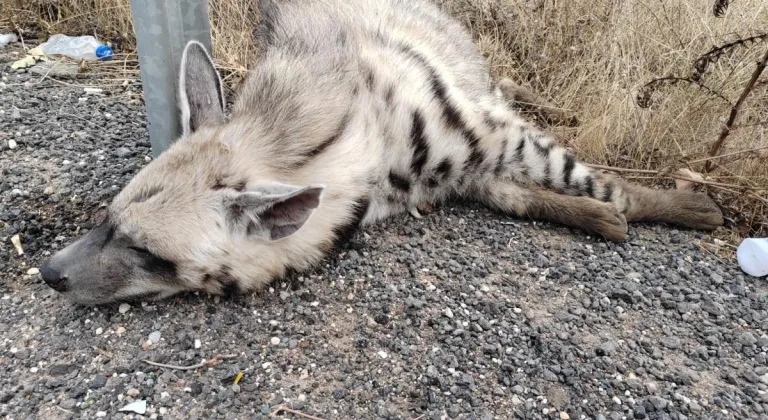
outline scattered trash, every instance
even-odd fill
[[[18,254],[19,255],[23,255],[24,251],[21,242],[19,234],[12,236],[11,240]]]
[[[30,67],[35,65],[37,61],[41,61],[45,59],[45,55],[39,46],[28,51],[25,57],[12,63],[11,67],[14,69],[21,69]]]
[[[146,413],[147,409],[147,404],[146,400],[138,400],[125,406],[119,409],[118,411],[123,412],[131,412],[142,415]]]
[[[760,277],[768,275],[768,238],[746,238],[739,246],[737,250],[737,260],[742,270],[751,276]]]
[[[150,333],[148,338],[153,343],[157,343],[160,341],[161,337],[161,333],[159,331],[155,331],[151,333]]]
[[[33,66],[36,62],[36,60],[33,56],[29,55],[28,55],[23,58],[12,63],[11,66],[12,69],[21,69]]]
[[[237,375],[234,380],[234,384],[237,385],[242,378],[243,377],[243,373],[241,370]]]
[[[92,36],[83,36],[73,37],[62,34],[57,34],[52,36],[44,43],[40,46],[44,54],[49,55],[63,55],[76,60],[81,60],[92,61],[100,59],[108,59],[112,57],[112,51],[110,47],[99,42]]]
[[[0,48],[4,47],[6,45],[17,42],[18,38],[16,34],[10,33],[8,34],[0,34]]]
[[[88,95],[90,95],[99,94],[103,92],[103,89],[99,88],[94,88],[86,87],[85,89],[84,87],[84,92]]]

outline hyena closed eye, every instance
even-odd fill
[[[185,48],[179,84],[183,137],[137,174],[111,204],[105,222],[55,255],[41,269],[44,281],[79,304],[98,304],[138,298],[163,298],[182,291],[197,290],[215,294],[255,290],[290,270],[303,271],[315,264],[356,228],[406,211],[418,216],[417,206],[457,195],[475,199],[513,215],[566,224],[616,241],[626,238],[628,221],[658,221],[699,229],[713,229],[722,224],[722,214],[708,196],[685,191],[655,191],[595,172],[553,142],[552,138],[518,116],[505,101],[503,89],[492,84],[488,67],[466,29],[426,0],[318,0],[310,2],[260,3],[262,22],[257,32],[262,50],[247,78],[230,113],[226,112],[221,80],[206,50],[194,41]]]

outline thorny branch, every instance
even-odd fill
[[[708,69],[710,64],[714,64],[724,55],[729,52],[734,50],[739,47],[759,42],[768,40],[768,33],[764,33],[762,34],[737,40],[714,48],[697,59],[694,65],[694,70],[692,74],[691,79],[698,81]]]
[[[731,0],[717,0],[713,8],[713,12],[714,16],[718,17],[723,17],[727,11],[728,8],[731,2]]]
[[[735,105],[732,106],[729,118],[718,139],[713,145],[709,153],[710,156],[715,156],[720,150],[729,134],[730,134],[739,112],[743,104],[753,89],[756,83],[768,64],[768,48],[765,53],[759,62],[758,62],[750,80],[745,87]],[[712,161],[708,161],[705,166],[704,172],[708,172],[712,169],[713,163]]]
[[[655,79],[649,82],[642,87],[640,89],[637,96],[637,102],[640,107],[647,108],[651,106],[651,97],[658,87],[665,85],[672,85],[678,83],[687,83],[696,86],[707,93],[720,99],[732,106],[733,106],[732,102],[727,98],[704,84],[700,81],[695,79],[670,76]]]

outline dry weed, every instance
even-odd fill
[[[754,65],[767,47],[737,49],[708,64],[703,81],[722,96],[708,94],[690,83],[673,83],[653,95],[650,109],[640,107],[635,98],[646,83],[662,76],[689,77],[698,57],[716,46],[768,31],[768,3],[763,0],[744,0],[737,2],[686,0],[653,1],[644,0],[434,0],[471,28],[479,45],[491,63],[494,76],[510,78],[578,117],[579,127],[549,127],[552,132],[583,159],[594,164],[640,170],[632,177],[640,183],[673,185],[672,178],[656,174],[676,174],[680,168],[702,173],[709,151],[722,131],[730,110],[753,73]],[[720,151],[707,187],[726,209],[734,239],[747,234],[768,235],[768,165],[765,148],[768,144],[768,74],[762,75],[741,109],[734,130]],[[55,32],[96,34],[128,52],[134,45],[128,0],[5,0],[0,16],[0,26],[39,31],[44,36]],[[210,0],[215,58],[228,73],[230,84],[235,84],[255,52],[251,33],[258,16],[253,0]]]

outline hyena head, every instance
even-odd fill
[[[320,203],[323,186],[296,186],[277,183],[249,183],[248,174],[237,173],[232,167],[233,155],[230,145],[233,136],[242,136],[242,129],[225,121],[223,90],[220,79],[206,50],[197,42],[190,42],[184,50],[180,79],[179,96],[184,136],[139,172],[111,203],[104,221],[81,238],[55,254],[41,266],[41,275],[47,284],[77,303],[91,305],[130,300],[163,298],[182,291],[200,290],[218,293],[240,286],[247,271],[236,265],[243,260],[243,250],[257,244],[263,248],[292,235],[301,228]],[[267,258],[262,255],[251,255],[251,259]]]

